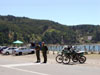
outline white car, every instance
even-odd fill
[[[17,55],[30,54],[34,54],[36,52],[34,51],[36,50],[32,49],[21,47],[22,48],[15,49],[13,53],[13,55]]]
[[[3,56],[4,55],[8,55],[13,54],[13,50],[18,49],[15,47],[9,47],[5,49],[2,51]]]

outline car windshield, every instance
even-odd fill
[[[10,48],[7,50],[13,50],[17,48],[15,48]]]
[[[28,48],[26,48],[21,48],[18,50],[24,50]]]
[[[9,47],[4,47],[1,49],[5,49]]]

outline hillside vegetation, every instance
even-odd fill
[[[30,43],[32,41],[37,41],[35,40],[42,41],[43,41],[47,43],[48,44],[73,44],[94,43],[99,43],[100,41],[100,26],[98,25],[89,25],[87,24],[83,25],[79,25],[73,26],[63,25],[53,21],[45,20],[32,19],[25,17],[17,17],[10,15],[6,16],[0,16],[0,45],[8,44],[12,44],[12,42],[16,40],[20,40],[27,44],[28,43]],[[88,36],[90,36],[93,38],[90,40],[88,40]]]

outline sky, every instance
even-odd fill
[[[58,22],[65,25],[72,25],[85,24],[89,24],[100,25],[100,0],[0,0],[0,15],[11,15],[21,17],[28,17],[34,19],[51,20],[57,22]]]

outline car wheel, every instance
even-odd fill
[[[19,55],[22,55],[22,52],[19,52]]]
[[[34,51],[32,51],[31,54],[34,54]]]
[[[9,52],[4,53],[7,55],[9,55]]]

